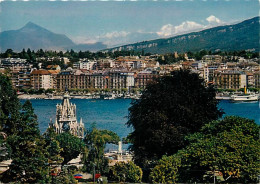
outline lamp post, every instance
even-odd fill
[[[94,162],[93,164],[93,172],[94,170],[93,174],[93,178],[94,184],[95,184],[95,166],[96,166]]]

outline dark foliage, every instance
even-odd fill
[[[17,97],[16,92],[12,87],[11,82],[7,76],[3,75],[0,74],[0,124],[1,128],[7,135],[12,134],[14,133],[17,128],[17,126],[20,115],[19,111],[21,107],[20,104],[19,100]]]
[[[127,122],[127,126],[131,126],[135,129],[129,137],[133,144],[131,148],[135,154],[135,161],[140,164],[144,164],[151,163],[151,161],[160,159],[162,155],[172,155],[185,146],[184,136],[197,131],[206,123],[217,119],[222,116],[223,112],[217,108],[218,102],[215,98],[215,90],[211,87],[205,87],[203,79],[202,79],[196,74],[186,70],[182,70],[178,71],[174,71],[171,76],[166,76],[158,79],[153,83],[147,86],[140,100],[134,101],[129,109],[129,121]]]

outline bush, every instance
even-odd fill
[[[111,169],[109,173],[109,179],[113,181],[120,182],[135,182],[133,183],[141,182],[142,180],[142,169],[138,166],[136,165],[131,161],[127,163],[123,162],[117,162]]]

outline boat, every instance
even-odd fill
[[[259,95],[254,93],[251,93],[247,91],[246,87],[244,87],[244,94],[232,95],[230,99],[233,102],[245,102],[258,101],[259,99]]]
[[[255,94],[242,94],[240,95],[232,95],[231,97],[231,101],[236,102],[246,102],[253,101],[257,101],[259,100],[259,96]]]

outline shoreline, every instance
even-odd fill
[[[114,96],[102,94],[93,94],[91,95],[70,95],[70,98],[73,99],[110,99],[108,100],[113,99],[138,99],[140,98],[136,95],[128,95],[124,96],[122,95]],[[56,100],[61,100],[63,99],[63,95],[56,95],[52,96],[46,95],[37,95],[33,94],[31,95],[25,94],[21,94],[23,95],[18,95],[18,98],[21,99],[25,100],[36,99]]]
[[[50,97],[47,95],[28,95],[22,94],[24,95],[18,95],[18,98],[21,99],[25,100],[36,99],[54,100],[61,100],[63,99],[63,95],[57,95]],[[110,97],[112,98],[107,97],[103,98],[99,95],[77,95],[73,96],[73,95],[69,97],[72,99],[123,99],[121,98],[128,99],[138,99],[138,97],[136,96],[118,97]],[[229,100],[232,98],[229,96],[216,96],[216,99],[219,100]]]
[[[109,100],[114,99],[139,99],[140,97],[140,95],[133,94],[129,95],[117,94],[87,94],[85,95],[70,95],[70,98],[73,99],[105,99]],[[63,99],[63,95],[47,95],[43,94],[39,95],[34,94],[28,95],[30,94],[22,94],[17,96],[19,97],[17,98],[25,100],[36,99],[56,100],[61,100]],[[216,94],[216,99],[219,100],[231,100],[231,95],[226,95]]]

